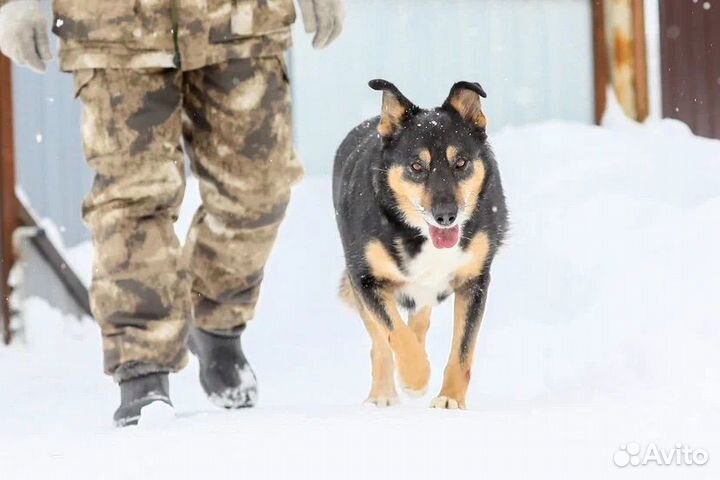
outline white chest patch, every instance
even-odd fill
[[[462,251],[459,245],[449,249],[436,249],[429,240],[423,246],[422,251],[407,264],[407,282],[403,288],[398,291],[397,298],[405,297],[414,301],[416,308],[431,307],[437,305],[439,296],[445,296],[451,292],[451,283],[458,269],[470,261],[470,255]]]

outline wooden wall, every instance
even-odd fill
[[[720,2],[700,0],[660,0],[662,85],[663,95],[663,116],[681,120],[689,125],[695,134],[720,139]]]
[[[0,54],[0,310],[2,339],[5,344],[10,342],[10,325],[11,315],[9,299],[11,291],[8,281],[9,275],[13,260],[12,234],[18,224],[18,218],[14,190],[15,182],[12,101],[11,67],[8,59]]]

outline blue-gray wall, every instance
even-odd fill
[[[312,50],[299,22],[296,26],[292,63],[296,146],[309,174],[329,173],[336,146],[353,125],[379,112],[380,97],[365,85],[370,78],[383,77],[396,83],[411,100],[426,107],[441,103],[453,82],[462,79],[482,82],[489,95],[484,107],[492,129],[551,118],[591,123],[593,110],[592,77],[591,16],[589,0],[347,0],[347,19],[344,35],[325,52]],[[66,244],[72,245],[89,237],[80,219],[80,204],[91,183],[91,173],[85,165],[79,139],[79,105],[73,99],[71,75],[58,73],[56,61],[44,77],[20,68],[13,69],[18,180],[37,212],[56,221],[64,233]]]
[[[592,123],[594,110],[591,3],[587,0],[349,0],[345,30],[339,40],[326,51],[313,51],[300,25],[296,25],[292,67],[292,80],[295,87],[295,132],[299,151],[308,171],[314,173],[328,172],[335,149],[348,130],[366,118],[380,114],[380,94],[367,88],[367,80],[380,77],[392,81],[413,101],[421,106],[432,107],[441,104],[455,80],[479,81],[488,94],[484,107],[492,131],[510,124],[521,124],[548,119],[559,119]]]
[[[28,197],[32,207],[42,216],[51,218],[59,227],[68,245],[72,245],[87,238],[88,234],[80,218],[80,204],[91,183],[92,174],[83,159],[79,128],[80,111],[78,102],[73,100],[72,76],[58,72],[57,62],[53,62],[45,75],[37,75],[24,68],[13,67],[13,84],[16,158],[19,184]]]

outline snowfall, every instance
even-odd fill
[[[297,188],[269,266],[257,315],[247,331],[245,345],[260,381],[260,406],[235,412],[216,409],[205,399],[198,383],[196,361],[170,379],[175,414],[150,410],[139,426],[115,430],[110,419],[118,401],[117,387],[102,372],[99,330],[91,320],[65,316],[39,297],[23,301],[24,341],[0,350],[0,478],[408,478],[720,478],[720,142],[694,137],[683,124],[670,120],[634,124],[611,112],[602,127],[556,122],[506,128],[490,137],[502,172],[512,220],[510,236],[494,265],[487,312],[481,329],[466,412],[428,409],[432,396],[438,391],[451,340],[451,301],[435,311],[428,341],[433,373],[428,395],[385,410],[361,404],[370,389],[369,339],[359,319],[335,297],[343,258],[334,222],[329,176],[309,177]],[[669,454],[683,446],[706,453],[704,465],[636,465],[642,452],[627,466],[629,455],[652,445]],[[182,236],[199,201],[196,182],[190,181],[178,232]],[[86,243],[68,251],[84,278],[89,277],[92,248]]]

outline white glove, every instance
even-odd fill
[[[326,47],[336,38],[341,34],[345,12],[343,0],[298,0],[302,15],[306,33],[315,33],[312,44],[314,48],[320,49]]]
[[[0,7],[0,51],[19,65],[24,65],[39,73],[46,72],[46,63],[52,59],[52,55],[49,44],[49,35],[46,17],[37,0],[12,0]]]

